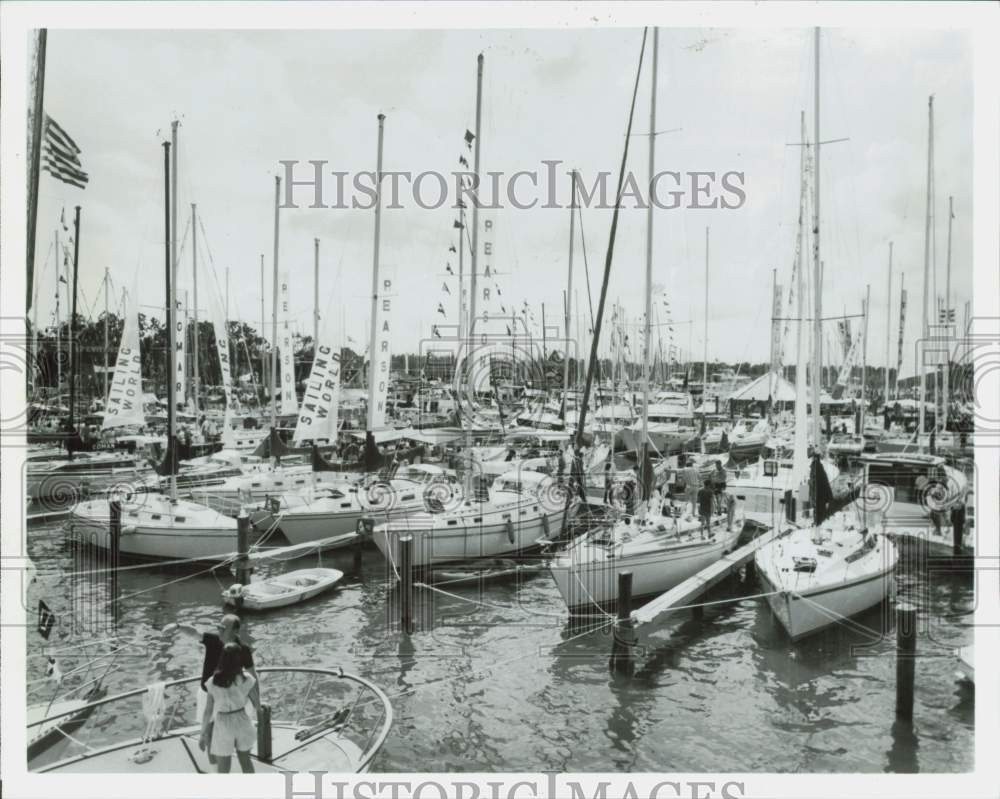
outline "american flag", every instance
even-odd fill
[[[90,176],[84,171],[79,157],[81,150],[72,139],[50,116],[46,115],[45,122],[43,154],[42,152],[43,169],[62,182],[84,189]]]

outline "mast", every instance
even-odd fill
[[[470,309],[469,334],[471,338],[475,326],[478,259],[478,239],[479,227],[478,223],[479,207],[479,201],[478,197],[480,176],[481,115],[482,105],[482,88],[484,57],[481,52],[477,59],[477,83],[474,161],[472,225],[471,258]]]
[[[653,198],[655,169],[656,111],[658,58],[658,27],[653,26],[650,112],[648,154],[649,196],[647,205],[644,290],[645,294],[645,304],[643,338],[643,363],[642,382],[643,402],[641,450],[637,455],[639,459],[641,498],[647,502],[651,499],[647,494],[647,485],[651,486],[650,475],[646,474],[649,444],[648,437],[648,415],[650,388],[649,383],[651,338],[653,234]]]
[[[866,392],[867,382],[866,378],[867,370],[867,352],[870,306],[870,284],[866,286],[866,297],[863,309],[863,330],[861,388],[861,415],[860,419],[861,423],[860,428],[857,432],[858,435],[863,435],[866,413]]]
[[[199,413],[199,384],[200,380],[199,359],[198,301],[197,258],[197,227],[196,204],[192,202],[191,207],[192,251],[193,304],[193,344],[192,377],[193,404],[195,413]]]
[[[576,171],[572,170],[570,175],[571,183],[569,247],[567,274],[567,289],[565,295],[565,320],[564,324],[565,336],[565,348],[563,383],[563,401],[562,405],[563,419],[565,421],[567,394],[569,383],[569,371],[572,310],[574,236],[575,230]]]
[[[172,251],[171,247],[173,230],[171,224],[172,211],[177,207],[171,204],[171,171],[170,167],[171,147],[170,142],[163,142],[164,154],[165,223],[166,233],[164,241],[165,250],[166,308],[168,339],[167,345],[168,399],[167,449],[169,462],[171,458],[170,453],[175,445],[175,426],[176,350],[176,332],[174,320],[177,311],[174,296],[175,285],[173,279],[176,269],[176,265],[172,258]],[[172,502],[176,501],[176,475],[171,467],[169,495]],[[174,136],[176,136],[176,122],[172,125]]]
[[[931,235],[933,199],[933,94],[928,98],[928,146],[924,256],[922,315],[921,337],[926,343],[929,333],[928,311]],[[918,360],[917,367],[920,379],[920,388],[918,412],[918,432],[917,441],[921,442],[925,432],[926,372],[925,365]]]
[[[30,155],[28,188],[26,268],[26,308],[32,305],[32,286],[34,279],[34,269],[37,215],[38,188],[40,177],[40,156],[42,145],[42,131],[44,123],[44,89],[47,37],[47,28],[40,28],[37,33],[35,57],[35,73],[32,87],[33,93],[31,111],[29,148]]]
[[[805,264],[807,248],[806,227],[808,194],[807,185],[808,145],[804,110],[800,116],[802,149],[800,155],[800,189],[796,255],[797,259],[795,272],[796,280],[796,389],[793,465],[794,473],[798,479],[804,478],[808,468],[807,397],[806,380],[806,351],[804,318],[807,311],[807,303],[805,283]]]
[[[229,355],[234,365],[234,373],[238,378],[238,347],[233,351],[230,345],[229,322],[230,317],[229,294],[229,289],[230,267],[227,266],[225,273],[225,288],[224,311],[224,328],[226,340],[225,344],[227,355]],[[231,356],[236,355],[235,359]]]
[[[280,176],[275,176],[275,198],[273,248],[273,286],[272,309],[272,338],[270,399],[271,409],[271,427],[275,428],[277,424],[277,401],[276,392],[278,369],[278,335],[277,324],[279,287],[278,283],[279,229]]]
[[[884,403],[888,405],[890,386],[890,352],[892,289],[892,260],[893,244],[890,240],[889,245],[889,256],[886,315],[885,365],[884,390]]]
[[[313,326],[313,343],[314,361],[316,356],[318,344],[318,340],[319,320],[320,316],[319,311],[319,239],[314,237],[314,303]]]
[[[377,162],[375,184],[375,213],[373,259],[371,310],[369,346],[369,375],[367,421],[366,428],[369,438],[373,441],[374,424],[376,411],[374,399],[377,383],[378,385],[376,344],[378,336],[378,320],[379,268],[381,209],[381,187],[383,158],[384,125],[385,115],[380,113],[378,117]]]
[[[104,302],[105,306],[104,319],[104,362],[103,385],[103,395],[106,401],[108,394],[108,370],[109,366],[108,361],[109,336],[108,325],[109,303],[108,297],[109,287],[109,268],[105,267],[104,290]]]
[[[58,405],[62,387],[62,339],[61,335],[60,280],[62,262],[63,256],[60,249],[59,232],[57,227],[55,234],[56,263],[55,300],[56,342],[56,363],[57,375],[56,398]]]
[[[75,208],[74,221],[74,255],[73,262],[72,295],[69,329],[70,351],[70,375],[69,426],[71,434],[75,429],[76,373],[76,359],[80,353],[72,348],[72,343],[75,336],[78,286],[78,266],[80,223],[80,214],[81,208],[78,204]],[[72,450],[69,454],[72,460]]]
[[[821,424],[820,389],[822,370],[822,285],[820,251],[820,174],[821,131],[820,126],[820,27],[815,27],[814,123],[815,155],[814,196],[813,209],[813,261],[814,283],[813,310],[813,359],[812,402],[814,446],[818,452],[822,441]]]
[[[709,286],[709,241],[710,229],[706,226],[705,235],[705,306],[704,339],[703,378],[702,399],[704,404],[707,395],[708,351],[708,322]]]
[[[260,333],[261,385],[266,392],[269,381],[267,379],[265,343],[266,345],[265,333],[265,271],[264,260],[265,256],[262,252],[260,255],[260,285],[261,289],[260,312]]]
[[[948,331],[945,337],[946,345],[944,349],[945,355],[945,365],[943,373],[943,391],[941,431],[947,431],[950,394],[951,337],[950,332],[952,320],[951,297],[951,266],[952,244],[952,223],[954,218],[953,205],[953,197],[949,195],[948,242],[946,276],[944,322]]]

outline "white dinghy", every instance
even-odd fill
[[[235,584],[222,592],[222,597],[225,603],[249,610],[269,610],[303,602],[331,588],[343,578],[343,572],[335,569],[318,567],[296,570],[245,585]]]

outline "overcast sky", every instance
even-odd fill
[[[269,315],[274,179],[281,159],[326,159],[330,171],[374,170],[378,112],[385,113],[385,170],[458,170],[465,129],[474,127],[476,54],[485,53],[482,158],[483,170],[542,170],[542,159],[558,159],[592,180],[601,169],[617,175],[642,32],[632,29],[524,31],[279,32],[49,32],[45,108],[76,140],[92,180],[84,192],[42,176],[37,254],[43,261],[62,208],[83,205],[79,276],[84,297],[96,307],[105,266],[118,290],[138,279],[140,303],[163,306],[163,203],[162,148],[175,114],[180,120],[180,237],[192,202],[197,203],[209,241],[199,242],[201,306],[230,267],[230,313],[257,324],[260,313],[260,253],[265,253]],[[811,30],[718,30],[660,29],[657,129],[674,131],[657,137],[657,170],[743,172],[746,201],[738,210],[675,209],[655,211],[654,282],[666,287],[675,323],[674,342],[701,355],[705,281],[704,228],[711,227],[709,335],[710,358],[767,360],[772,268],[786,285],[793,260],[799,175],[799,113],[804,109],[812,136],[813,38]],[[900,271],[909,290],[908,354],[920,325],[927,153],[927,96],[936,95],[937,291],[944,293],[948,195],[955,195],[952,289],[960,320],[972,288],[972,71],[970,38],[963,32],[824,30],[822,47],[822,139],[850,139],[824,148],[822,158],[822,252],[826,267],[825,313],[858,312],[867,281],[872,287],[869,363],[884,364],[888,242],[895,241],[892,329],[894,361]],[[324,324],[366,342],[374,211],[301,208],[281,211],[281,267],[292,274],[290,303],[301,333],[311,334],[313,238],[321,239],[320,305]],[[405,208],[383,214],[381,260],[396,270],[394,349],[414,351],[433,324],[456,321],[457,300],[442,291],[449,245],[457,243],[450,207],[422,211],[405,198]],[[508,312],[528,300],[536,316],[561,317],[569,235],[566,209],[506,209],[489,214],[495,227],[493,264]],[[620,222],[609,294],[635,317],[642,311],[646,212],[627,209]],[[582,210],[595,307],[610,225],[610,211]],[[52,322],[52,262],[40,270],[39,322]],[[635,132],[649,131],[649,61],[639,87]],[[647,178],[647,138],[635,137],[628,162],[640,183]],[[574,285],[586,313],[582,252],[577,242]],[[182,290],[190,284],[190,241],[182,253]]]

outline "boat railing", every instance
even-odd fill
[[[357,769],[365,769],[382,746],[390,730],[393,714],[389,699],[380,688],[365,678],[336,669],[301,666],[264,666],[256,669],[261,683],[261,701],[273,708],[273,723],[291,723],[300,730],[296,744],[288,752],[274,753],[273,761],[301,747],[322,733],[334,731],[352,741],[362,754]],[[71,748],[63,749],[41,766],[69,762],[121,745],[188,733],[199,725],[196,713],[200,676],[192,676],[163,682],[163,705],[153,720],[147,717],[146,699],[153,694],[148,686],[89,701],[84,709],[89,719],[83,728],[66,737]],[[28,730],[81,715],[81,708],[76,707],[27,724]],[[121,708],[105,715],[94,712],[113,705]],[[91,740],[83,740],[84,733],[90,733]]]

